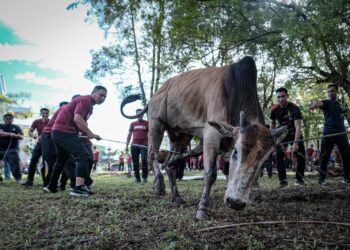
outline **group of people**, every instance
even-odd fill
[[[281,188],[285,188],[288,184],[286,176],[286,166],[285,161],[286,153],[286,148],[290,145],[293,153],[297,160],[295,180],[295,185],[300,186],[305,185],[304,180],[304,175],[306,159],[305,149],[301,131],[302,123],[302,115],[299,107],[288,100],[288,93],[287,89],[282,87],[276,90],[276,95],[278,103],[272,107],[271,116],[272,124],[271,128],[273,129],[277,126],[276,121],[278,121],[278,126],[288,126],[288,133],[286,137],[277,148],[276,157],[276,162],[279,178]],[[310,110],[320,108],[323,112],[325,117],[323,135],[321,142],[320,163],[320,172],[319,185],[325,184],[327,176],[327,167],[330,156],[334,146],[337,146],[343,161],[343,183],[350,184],[349,172],[350,164],[350,145],[345,131],[344,118],[348,117],[348,111],[342,107],[339,101],[337,100],[338,86],[334,84],[331,84],[327,87],[328,99],[315,102],[310,105]]]
[[[49,121],[48,117],[49,113],[47,109],[41,109],[42,118],[34,122],[28,134],[34,137],[33,133],[35,129],[40,137],[33,151],[31,160],[29,165],[27,181],[21,184],[28,186],[32,186],[36,169],[36,165],[41,155],[47,165],[48,169],[47,173],[42,173],[44,186],[43,191],[47,193],[53,193],[57,192],[59,178],[64,170],[67,175],[71,180],[73,189],[70,195],[75,196],[88,196],[92,194],[89,188],[93,182],[90,176],[90,172],[93,166],[92,146],[90,139],[102,139],[99,135],[93,133],[89,128],[87,122],[93,111],[93,106],[97,104],[102,104],[107,96],[107,89],[102,86],[96,86],[90,95],[78,96],[74,96],[69,103],[64,102],[60,103],[60,107],[55,113]],[[4,119],[5,123],[0,126],[0,141],[1,147],[0,158],[9,163],[13,175],[19,183],[21,180],[21,175],[18,152],[18,140],[23,138],[23,134],[21,130],[18,126],[12,124],[13,118],[12,114],[5,114]]]

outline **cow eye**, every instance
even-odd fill
[[[237,160],[237,156],[238,152],[234,147],[232,154],[232,158],[233,160]]]

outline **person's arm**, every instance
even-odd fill
[[[13,133],[9,132],[4,132],[4,131],[0,129],[0,136],[3,137],[10,137],[19,139],[23,139],[23,136],[20,134]]]
[[[127,138],[125,151],[128,152],[128,147],[131,139],[132,133],[132,131],[129,131]]]
[[[87,123],[83,118],[82,116],[78,114],[74,114],[74,121],[78,127],[80,131],[86,134],[91,139],[96,138],[94,139],[101,140],[101,138],[100,136],[95,134],[88,128],[88,124]]]
[[[311,110],[317,108],[322,108],[324,105],[325,104],[321,101],[317,101],[312,103],[311,104],[309,108]]]
[[[296,151],[299,149],[298,145],[301,135],[301,119],[297,119],[299,120],[294,120],[295,131],[295,135],[294,142],[292,146],[293,150]]]
[[[36,128],[37,130],[36,122],[35,120],[32,124],[30,130],[29,128],[29,133],[28,133],[30,137],[33,137],[31,138],[36,139],[37,138],[35,134],[33,133]]]
[[[276,127],[276,121],[274,118],[271,122],[271,129],[275,129]]]

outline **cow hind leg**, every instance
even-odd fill
[[[161,172],[158,161],[158,155],[160,146],[163,138],[164,132],[164,126],[159,122],[153,122],[151,128],[150,126],[149,134],[149,138],[150,142],[148,154],[149,159],[149,163],[152,167],[154,172],[154,185],[155,193],[159,196],[161,196],[165,194],[165,185],[164,178]]]
[[[166,168],[169,180],[169,184],[171,189],[172,195],[172,202],[179,204],[184,203],[184,201],[179,194],[177,187],[176,180],[177,175],[176,177],[177,165],[175,164],[171,164],[173,165],[168,165],[167,168]]]

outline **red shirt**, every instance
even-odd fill
[[[119,163],[124,163],[124,156],[122,155],[120,155],[119,159]]]
[[[147,145],[148,145],[148,133],[149,129],[148,125],[148,121],[144,120],[138,121],[140,120],[138,120],[130,124],[129,132],[132,132],[133,134],[133,139],[132,144]]]
[[[95,151],[93,151],[93,161],[98,161],[99,159],[99,151],[97,150]]]
[[[307,148],[307,155],[308,157],[312,157],[313,153],[314,153],[314,149],[310,147],[311,148]]]
[[[45,122],[41,119],[36,119],[38,120],[34,120],[31,126],[30,131],[30,132],[34,132],[32,131],[37,130],[38,135],[40,136],[45,126],[47,126],[50,120],[48,120]]]
[[[129,155],[127,160],[129,165],[130,164],[132,163],[132,157],[133,156]]]
[[[63,107],[63,106],[61,107],[54,113],[49,122],[44,128],[42,132],[45,133],[51,133],[52,128],[56,119],[58,114]]]
[[[69,133],[77,133],[80,131],[74,121],[74,115],[77,114],[83,117],[86,122],[92,113],[94,103],[91,95],[84,95],[86,96],[81,96],[74,99],[66,105],[62,107],[62,109],[59,113],[53,126],[52,131],[57,131]]]

